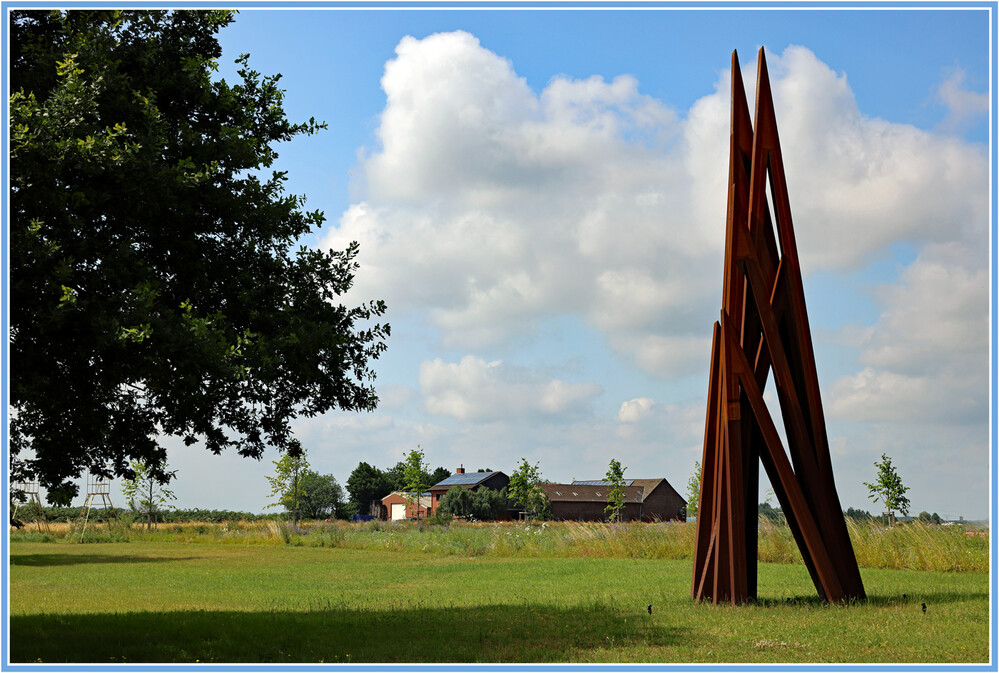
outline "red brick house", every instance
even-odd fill
[[[388,520],[392,521],[406,519],[417,519],[426,518],[431,513],[431,500],[430,493],[421,494],[418,503],[413,501],[409,493],[396,491],[381,499],[381,504]]]
[[[430,487],[429,491],[431,498],[431,513],[435,513],[448,490],[454,486],[460,486],[474,492],[481,488],[487,488],[499,491],[507,487],[509,483],[509,477],[502,472],[495,471],[467,473],[463,467],[459,467],[456,472],[447,478]]]

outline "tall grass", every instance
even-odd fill
[[[246,522],[163,524],[153,530],[132,526],[99,526],[88,532],[84,542],[139,541],[207,542],[252,545],[281,545],[424,553],[440,556],[470,557],[599,558],[648,559],[692,559],[696,526],[680,522],[611,524],[576,522],[516,523],[477,523],[455,522],[445,525],[405,522],[314,522],[296,526],[272,520]],[[848,518],[848,529],[860,567],[919,570],[988,572],[988,534],[970,534],[961,526],[941,527],[914,521],[888,528],[876,522],[857,522]],[[760,517],[758,557],[762,563],[802,564],[800,553],[787,526]],[[68,535],[68,525],[52,524],[50,533],[43,536],[27,531],[11,532],[11,541],[79,541],[79,537]]]
[[[960,526],[938,526],[917,522],[885,527],[877,523],[858,523],[848,518],[848,527],[859,566],[920,570],[988,572],[988,534],[981,531],[966,531]]]

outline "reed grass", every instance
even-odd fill
[[[859,566],[919,570],[988,572],[989,544],[988,534],[983,531],[968,531],[959,526],[939,526],[917,522],[885,527],[876,523],[857,523],[848,519],[848,527]]]
[[[267,520],[244,522],[162,524],[150,530],[138,525],[104,524],[90,528],[83,542],[169,541],[183,543],[222,543],[248,545],[281,545],[398,552],[414,552],[453,557],[548,558],[692,559],[696,526],[683,522],[606,524],[589,522],[471,523],[457,521],[444,526],[421,522],[306,522],[296,527],[284,522]],[[847,525],[860,567],[955,572],[987,572],[989,535],[981,531],[971,534],[961,526],[937,526],[916,521],[888,527],[874,521],[858,522],[848,518]],[[763,563],[802,564],[800,553],[788,526],[760,517],[758,558]],[[77,542],[81,539],[70,534],[70,524],[51,524],[48,533],[28,529],[11,533],[11,541]]]

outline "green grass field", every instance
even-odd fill
[[[277,545],[135,540],[127,543],[91,544],[16,542],[10,546],[11,661],[27,662],[519,662],[988,662],[988,574],[862,568],[869,601],[842,607],[819,603],[803,565],[761,564],[758,604],[734,608],[692,603],[690,599],[690,561],[669,559],[436,555],[428,552]]]

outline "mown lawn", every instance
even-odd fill
[[[870,600],[863,604],[839,606],[819,604],[803,565],[761,564],[759,582],[760,604],[731,608],[690,602],[690,561],[604,558],[549,558],[441,557],[414,552],[201,543],[150,542],[70,544],[16,542],[10,546],[10,657],[17,662],[642,662],[988,662],[988,574],[875,569],[861,569]]]

